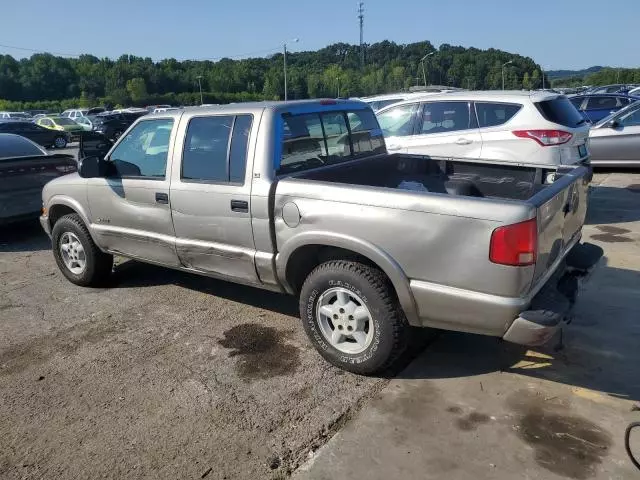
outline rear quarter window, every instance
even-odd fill
[[[547,100],[535,103],[536,107],[540,113],[547,121],[568,127],[573,128],[585,123],[584,117],[569,100],[567,97],[562,96]]]
[[[502,125],[509,121],[523,106],[519,104],[493,103],[483,103],[477,102],[475,105],[476,111],[478,118],[479,127],[484,128]]]

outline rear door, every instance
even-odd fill
[[[498,102],[475,102],[474,106],[482,140],[482,147],[481,152],[482,158],[496,160],[517,161],[521,161],[521,158],[514,157],[522,151],[517,148],[519,141],[513,134],[509,126],[510,120],[523,108],[522,104]]]
[[[175,155],[182,160],[176,163],[172,172],[171,205],[178,257],[183,265],[210,274],[233,278],[244,283],[259,283],[254,261],[256,251],[251,220],[251,174],[253,167],[253,154],[257,128],[252,128],[260,119],[248,114],[192,115],[184,118],[180,126],[179,140],[176,145]]]
[[[613,113],[629,103],[628,102],[623,104],[623,99],[620,97],[602,95],[604,96],[596,96],[588,98],[586,103],[585,112],[589,119],[594,123]]]
[[[482,150],[482,139],[478,126],[476,116],[471,107],[471,102],[465,101],[434,101],[423,103],[419,111],[414,134],[406,139],[406,153],[413,154],[452,157],[464,157],[479,158]]]

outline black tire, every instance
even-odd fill
[[[61,149],[66,147],[67,145],[67,139],[63,136],[59,136],[55,137],[53,146],[56,148],[60,148]]]
[[[311,342],[321,355],[330,363],[340,368],[357,374],[370,375],[380,373],[390,368],[406,349],[409,328],[405,315],[400,307],[392,286],[386,276],[378,269],[351,261],[336,260],[324,263],[313,270],[304,283],[300,296],[300,313],[304,329]],[[359,354],[348,354],[333,347],[322,332],[317,317],[317,302],[324,292],[337,286],[344,288],[356,294],[369,310],[374,328],[374,338],[370,345]]]
[[[102,252],[95,244],[81,218],[76,214],[70,214],[62,217],[55,224],[52,230],[52,247],[55,260],[60,270],[67,279],[73,283],[80,286],[99,286],[104,284],[110,276],[113,265],[113,256]],[[74,273],[68,268],[63,259],[60,247],[61,238],[67,231],[75,235],[82,245],[86,260],[86,266],[82,272],[78,274]]]

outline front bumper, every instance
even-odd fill
[[[42,215],[39,217],[40,223],[41,225],[46,234],[50,237],[51,237],[51,230],[48,217],[47,215]]]

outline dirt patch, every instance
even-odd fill
[[[479,425],[485,424],[490,421],[490,417],[485,414],[477,412],[473,412],[463,418],[459,418],[456,422],[457,427],[461,430],[466,431],[472,431],[476,430]]]
[[[592,235],[591,238],[600,241],[608,243],[622,243],[633,242],[634,240],[630,238],[624,236],[624,234],[630,233],[630,230],[618,227],[607,225],[602,225],[595,228],[605,233],[601,234]]]
[[[535,461],[542,467],[558,475],[579,480],[585,480],[595,475],[597,467],[608,454],[612,442],[610,434],[591,421],[571,414],[566,405],[549,402],[529,391],[521,391],[515,393],[509,400],[509,405],[518,417],[518,423],[515,427],[520,438],[535,449]]]
[[[238,374],[245,380],[263,379],[287,375],[295,372],[299,364],[299,352],[297,347],[283,343],[283,333],[273,328],[254,323],[235,326],[224,332],[225,338],[218,341],[221,346],[231,350],[229,357],[240,356],[237,365]]]
[[[605,233],[607,233],[615,235],[621,235],[626,234],[631,232],[630,230],[618,227],[607,225],[602,225],[595,227],[599,230]]]
[[[456,406],[451,406],[446,409],[447,412],[449,413],[458,415],[463,413],[463,411],[460,407]]]

